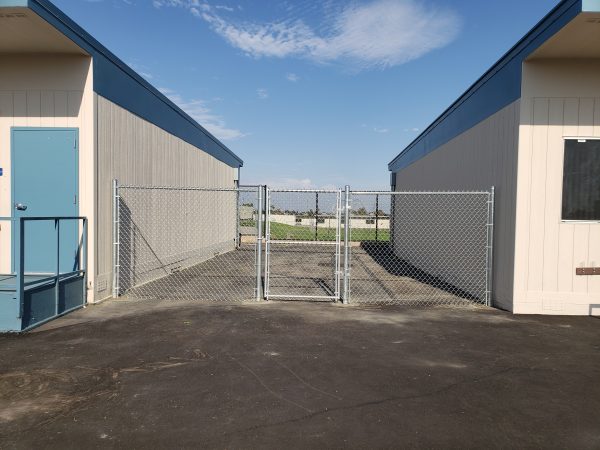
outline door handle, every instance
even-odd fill
[[[21,203],[15,203],[15,209],[20,210],[18,211],[23,211],[27,210],[27,206]]]

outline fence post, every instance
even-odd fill
[[[113,183],[113,281],[112,298],[118,298],[119,294],[119,272],[120,268],[119,253],[120,249],[119,222],[119,191],[118,180],[114,178]]]
[[[378,234],[379,214],[379,194],[376,194],[375,217],[375,240],[377,243],[378,239]]]
[[[350,277],[349,279],[350,271],[349,259],[350,233],[349,229],[350,223],[350,186],[346,184],[345,189],[344,223],[344,269],[343,273],[344,277],[343,296],[343,304],[348,304],[350,291],[349,287]]]
[[[256,249],[257,254],[256,259],[256,301],[260,301],[262,297],[262,281],[261,277],[262,273],[262,216],[263,212],[262,199],[262,186],[259,186],[257,190],[257,213],[258,211],[257,226]]]
[[[236,249],[239,249],[241,245],[240,226],[240,210],[241,212],[240,203],[240,192],[239,187],[240,189],[239,181],[235,180],[234,184],[236,191],[236,220],[235,243]]]
[[[317,191],[316,196],[316,200],[315,219],[315,241],[318,241],[318,230],[319,210],[319,194]]]
[[[487,235],[487,253],[486,257],[487,261],[486,263],[487,267],[486,288],[486,306],[492,306],[493,275],[493,252],[494,230],[494,220],[495,198],[495,187],[492,186],[488,195],[488,212]]]
[[[264,299],[269,301],[269,267],[271,255],[269,253],[271,249],[271,222],[269,216],[271,213],[271,200],[269,192],[269,187],[265,185],[265,253],[265,288]]]
[[[335,267],[335,292],[336,302],[340,300],[342,295],[341,288],[341,272],[340,274],[341,264],[340,260],[341,258],[341,224],[342,204],[341,189],[338,189],[336,197],[336,244]]]

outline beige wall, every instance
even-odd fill
[[[564,151],[564,137],[600,137],[600,60],[538,60],[524,64],[522,91],[518,181],[514,312],[520,313],[563,314],[600,314],[600,276],[575,276],[575,268],[585,266],[600,266],[600,223],[566,223],[561,221],[562,174]]]
[[[97,111],[97,136],[98,162],[97,212],[98,220],[97,247],[97,261],[98,265],[96,287],[97,299],[102,299],[111,295],[112,285],[112,209],[113,205],[112,180],[116,178],[123,185],[218,187],[233,188],[237,170],[219,161],[206,153],[129,112],[101,96],[96,95]]]
[[[16,55],[0,54],[0,165],[4,170],[4,175],[0,177],[0,216],[12,216],[11,193],[10,127],[71,127],[79,129],[79,181],[80,215],[93,216],[93,186],[94,180],[93,159],[93,125],[94,121],[91,58],[85,56],[63,55]],[[0,222],[0,273],[9,273],[11,268],[11,232],[9,223]],[[94,269],[93,248],[90,248],[90,274]],[[90,221],[90,236],[93,232],[93,222]]]
[[[488,190],[492,185],[496,187],[496,219],[495,224],[493,301],[496,306],[507,309],[512,308],[513,281],[516,172],[519,115],[520,107],[518,100],[426,156],[397,173],[396,178],[396,191],[433,190]],[[455,271],[461,271],[460,267],[454,266]]]

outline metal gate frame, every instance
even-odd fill
[[[341,296],[341,235],[342,189],[337,189],[333,190],[329,189],[272,189],[266,186],[265,205],[265,271],[264,294],[265,300],[281,298],[291,299],[308,300],[328,299],[335,302],[340,300]],[[271,261],[271,244],[279,244],[314,245],[335,245],[335,260],[333,269],[334,281],[334,295],[330,296],[271,294],[270,289]],[[271,220],[270,222],[272,193],[314,193],[318,195],[319,193],[332,194],[336,194],[336,238],[335,243],[330,243],[326,241],[309,241],[277,240],[271,239]]]

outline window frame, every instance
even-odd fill
[[[564,193],[564,165],[565,159],[566,141],[571,140],[600,141],[600,137],[594,136],[562,136],[563,143],[561,152],[561,156],[560,187],[561,185],[560,194],[559,217],[559,223],[570,224],[596,224],[600,223],[600,219],[594,220],[587,220],[567,219],[563,219],[562,214],[563,203]]]

